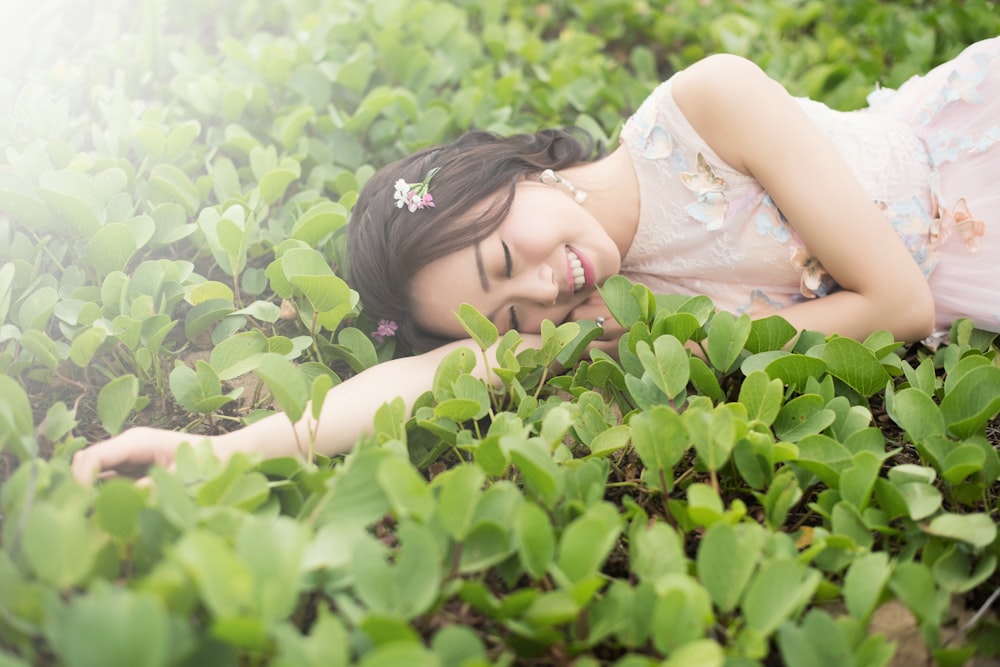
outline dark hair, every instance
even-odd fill
[[[350,284],[358,291],[365,313],[373,319],[394,320],[398,325],[397,337],[404,346],[426,350],[448,341],[444,337],[422,330],[411,316],[411,280],[421,269],[437,259],[482,241],[504,221],[512,203],[516,184],[523,176],[536,174],[545,169],[563,169],[595,157],[595,144],[585,133],[566,130],[545,130],[535,133],[504,137],[485,131],[470,131],[451,144],[427,148],[378,170],[365,185],[353,209],[348,227]],[[435,206],[411,212],[406,207],[397,208],[394,196],[394,182],[420,183],[436,167],[430,189]]]

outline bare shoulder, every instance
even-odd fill
[[[731,54],[713,54],[689,66],[674,76],[673,89],[676,100],[683,99],[687,102],[697,104],[700,99],[734,94],[748,88],[773,82],[758,65],[746,58]]]
[[[755,63],[745,58],[729,54],[717,54],[702,59],[676,75],[672,84],[672,92],[675,103],[693,127],[723,159],[736,168],[745,170],[741,144],[747,137],[747,130],[757,123],[765,121],[770,112],[792,99],[785,88],[771,78]]]

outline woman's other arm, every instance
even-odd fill
[[[431,388],[436,369],[447,354],[462,346],[474,351],[477,362],[473,374],[481,378],[487,376],[481,353],[471,341],[457,341],[421,355],[391,360],[365,370],[334,387],[327,393],[317,424],[312,424],[315,434],[315,452],[330,455],[346,452],[363,436],[371,432],[374,415],[383,404],[400,396],[409,407],[423,393]],[[143,427],[138,427],[84,449],[73,456],[73,471],[79,480],[89,482],[101,474],[113,474],[117,470],[145,469],[154,464],[172,465],[175,450],[181,443],[201,441],[204,437],[181,432]],[[307,449],[310,441],[311,411],[307,409],[300,421],[292,422],[285,413],[276,413],[236,431],[208,437],[216,454],[224,460],[236,452],[254,453],[264,458],[291,456]]]
[[[720,55],[705,59],[677,76],[673,88],[676,102],[695,129],[725,162],[757,179],[779,207],[807,247],[842,288],[834,294],[782,309],[781,315],[795,326],[862,339],[877,329],[888,329],[900,340],[918,340],[930,334],[934,323],[933,299],[925,277],[900,240],[832,144],[811,121],[785,89],[748,60],[734,56]]]

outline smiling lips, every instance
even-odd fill
[[[584,263],[574,250],[567,246],[566,250],[568,261],[568,276],[573,289],[574,294],[580,291],[586,285],[591,282],[588,278]]]

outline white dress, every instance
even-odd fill
[[[843,113],[807,99],[798,100],[807,114],[835,145],[928,278],[936,302],[936,332],[946,332],[956,317],[970,317],[979,327],[1000,331],[1000,37],[972,44],[956,58],[906,82],[896,91],[881,88],[870,95],[868,109]],[[622,274],[659,292],[710,296],[719,308],[756,315],[839,289],[798,237],[757,181],[726,164],[692,128],[673,100],[671,79],[660,85],[627,122],[620,138],[631,154],[639,181],[641,204],[638,231],[622,265]]]

